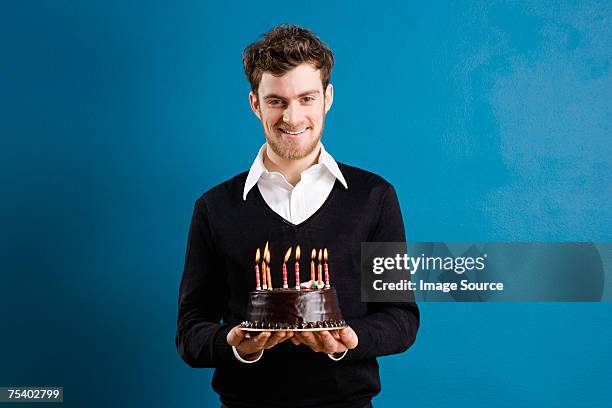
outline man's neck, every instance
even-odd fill
[[[264,165],[268,171],[281,173],[289,183],[294,186],[300,181],[302,172],[317,163],[321,149],[320,142],[315,149],[308,155],[303,158],[294,160],[286,159],[279,156],[273,152],[269,145],[266,145],[266,149],[264,152]]]

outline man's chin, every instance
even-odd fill
[[[284,139],[270,138],[267,134],[266,137],[268,144],[276,155],[286,160],[300,160],[312,153],[317,147],[321,138],[320,136],[315,140],[308,141],[303,140],[299,141],[296,140],[290,141]]]
[[[302,149],[292,149],[288,148],[290,149],[282,149],[279,151],[275,151],[276,154],[281,157],[288,160],[298,160],[308,156],[309,152]]]
[[[306,157],[314,151],[318,145],[320,139],[318,139],[312,143],[308,146],[304,147],[293,144],[289,145],[284,143],[278,143],[275,141],[273,141],[268,138],[268,144],[272,149],[275,154],[284,159],[291,160],[298,160]]]

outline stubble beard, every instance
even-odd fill
[[[296,160],[301,159],[307,156],[313,152],[317,146],[321,138],[322,130],[317,138],[313,139],[312,142],[303,149],[299,148],[297,143],[290,141],[277,142],[277,141],[267,135],[266,136],[267,142],[270,147],[275,154],[284,159],[292,160]]]
[[[325,122],[325,106],[323,112],[321,127],[318,135],[313,139],[311,143],[301,150],[298,148],[299,144],[292,140],[283,140],[280,138],[277,139],[267,134],[265,134],[267,142],[275,154],[284,159],[291,160],[299,160],[311,154],[317,147],[321,139]],[[276,125],[272,132],[279,131]],[[309,131],[313,131],[312,126]]]

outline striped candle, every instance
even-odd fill
[[[325,282],[325,286],[326,288],[330,288],[329,278],[328,263],[327,264],[328,257],[328,253],[326,248],[325,247],[323,255],[324,259],[324,270]]]
[[[318,275],[317,286],[318,288],[322,288],[323,287],[322,272],[322,251],[323,250],[319,249],[318,258]]]
[[[256,286],[256,290],[260,290],[261,289],[260,282],[260,276],[258,263],[259,263],[260,256],[260,252],[259,248],[257,248],[255,262],[255,266]]]
[[[300,275],[299,264],[300,252],[300,248],[299,244],[296,248],[295,263],[295,285],[296,290],[300,290]]]
[[[273,287],[270,269],[270,257],[271,255],[269,249],[266,255],[266,265],[268,284],[268,289],[273,289]]]

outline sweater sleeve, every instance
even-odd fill
[[[412,301],[399,303],[368,303],[369,314],[365,317],[348,320],[347,322],[356,333],[358,337],[358,346],[347,353],[345,359],[355,359],[370,358],[399,353],[408,349],[415,341],[420,321],[420,312],[416,303]],[[405,242],[405,233],[403,220],[397,196],[393,187],[389,185],[382,198],[378,222],[369,239],[370,242]]]
[[[220,324],[223,312],[223,305],[227,304],[228,291],[225,278],[221,268],[217,267],[215,260],[220,258],[215,255],[213,235],[209,221],[209,216],[203,197],[196,201],[190,226],[184,268],[179,291],[178,313],[176,339],[177,350],[184,361],[191,367],[216,367],[222,364],[230,364],[237,361],[234,357],[231,347],[227,342],[226,337],[232,327],[228,324]]]

